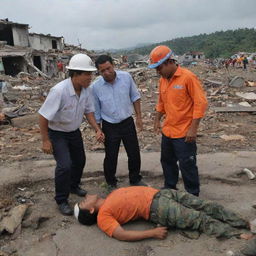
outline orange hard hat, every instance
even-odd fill
[[[156,47],[151,51],[150,56],[150,66],[149,64],[148,68],[155,68],[162,64],[162,63],[173,55],[173,51],[168,47],[164,45],[161,45]]]

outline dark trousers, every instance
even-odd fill
[[[191,143],[186,143],[184,138],[171,139],[162,134],[161,153],[161,162],[164,176],[165,180],[164,187],[167,188],[176,189],[176,185],[178,181],[179,175],[179,168],[181,171],[182,177],[184,182],[184,186],[187,192],[197,196],[199,195],[200,189],[198,170],[196,163],[196,154],[197,148],[195,142]],[[177,162],[179,162],[179,167],[177,163]]]
[[[75,131],[71,132],[66,132],[54,131],[49,128],[49,136],[53,146],[53,154],[56,161],[55,178],[55,199],[58,204],[62,203],[67,201],[71,188],[75,188],[79,185],[85,164],[85,153],[81,133],[79,129]]]
[[[118,154],[121,141],[122,141],[126,151],[128,157],[128,161],[129,177],[130,183],[138,183],[141,179],[140,171],[141,163],[139,146],[134,122],[132,117],[130,117],[117,124],[113,124],[103,120],[102,125],[102,129],[105,135],[105,150],[104,169],[104,173],[106,181],[109,185],[116,185],[117,181],[116,176],[115,177],[116,171],[118,158]]]

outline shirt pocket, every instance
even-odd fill
[[[67,106],[65,106],[60,112],[60,121],[66,123],[72,122],[76,117],[75,114],[75,107],[74,107],[71,105]]]
[[[185,101],[187,96],[186,95],[186,90],[184,86],[176,86],[178,87],[173,86],[168,93],[168,101],[172,104],[179,108],[181,108],[183,105]]]

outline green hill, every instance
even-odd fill
[[[134,50],[120,50],[119,53],[124,54],[136,53],[144,55],[149,54],[152,49],[159,44],[163,44],[169,46],[176,54],[181,55],[189,51],[203,51],[207,58],[228,57],[238,52],[256,52],[256,30],[252,28],[252,29],[245,28],[245,29],[230,30],[211,33],[212,34],[202,34],[194,36],[188,37],[183,37],[170,40],[133,49]]]

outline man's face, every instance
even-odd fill
[[[158,74],[165,78],[168,78],[172,76],[175,72],[177,68],[177,67],[175,62],[171,60],[167,60],[169,61],[166,61],[157,67],[156,70]]]
[[[97,194],[91,195],[87,194],[85,197],[85,199],[81,202],[79,204],[80,209],[85,210],[90,210],[90,209],[95,207],[96,203],[99,198]]]
[[[116,76],[115,69],[114,71],[114,66],[108,61],[106,62],[98,65],[98,70],[100,74],[104,79],[106,81],[110,83],[114,81]]]
[[[81,75],[76,75],[75,78],[76,83],[82,87],[85,88],[87,88],[90,84],[92,80],[92,72],[86,71],[80,74]]]

